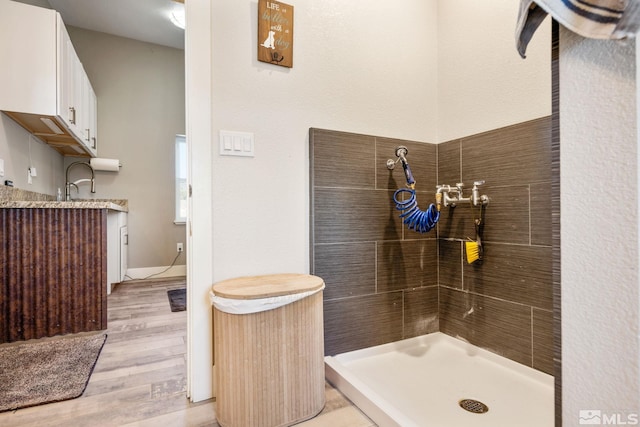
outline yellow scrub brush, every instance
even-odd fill
[[[474,220],[476,232],[476,240],[469,240],[465,242],[465,249],[466,259],[469,264],[477,263],[481,263],[483,258],[483,250],[481,240],[481,229],[482,219],[480,218]]]

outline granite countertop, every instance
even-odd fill
[[[4,186],[0,186],[0,208],[54,208],[77,209],[106,209],[124,212],[128,212],[128,200],[124,199],[81,199],[69,201],[56,201],[56,197],[46,194],[33,192],[26,190]]]
[[[0,208],[49,208],[82,209],[106,209],[124,212],[128,212],[128,200],[116,200],[112,199],[108,200],[94,199],[89,200],[55,201],[11,200],[13,201],[1,200],[0,203]]]

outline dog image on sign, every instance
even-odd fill
[[[269,31],[269,33],[267,39],[260,45],[266,48],[276,49],[275,48],[274,42],[275,36],[274,38],[275,32],[273,31]]]

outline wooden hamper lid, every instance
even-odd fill
[[[290,295],[319,290],[324,286],[324,282],[322,278],[316,276],[304,274],[273,274],[267,275],[241,277],[222,281],[217,283],[212,286],[212,290],[215,295],[220,297],[232,299],[256,299]]]

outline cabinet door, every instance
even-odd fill
[[[76,87],[75,82],[77,70],[75,64],[79,62],[69,36],[61,20],[58,20],[58,68],[57,83],[58,89],[57,114],[67,127],[73,134],[77,132],[77,113]]]
[[[88,125],[87,93],[88,79],[81,63],[74,51],[75,60],[74,69],[74,102],[76,109],[76,123],[75,134],[87,148],[89,146],[87,133]]]
[[[16,2],[1,0],[0,6],[0,110],[48,115],[56,115],[56,18],[55,11]]]
[[[86,94],[85,96],[83,109],[86,109],[87,113],[86,134],[86,144],[88,148],[94,156],[97,156],[97,99],[94,91],[87,77],[85,88]]]
[[[92,131],[91,142],[91,147],[93,154],[97,156],[98,132],[98,116],[97,101],[97,97],[92,87],[91,92],[92,95],[91,100],[91,105],[92,109],[91,118],[92,119],[91,124]]]
[[[127,272],[128,266],[128,225],[123,225],[120,229],[120,281],[124,280]],[[126,213],[122,213],[120,217],[124,217],[126,223]]]

